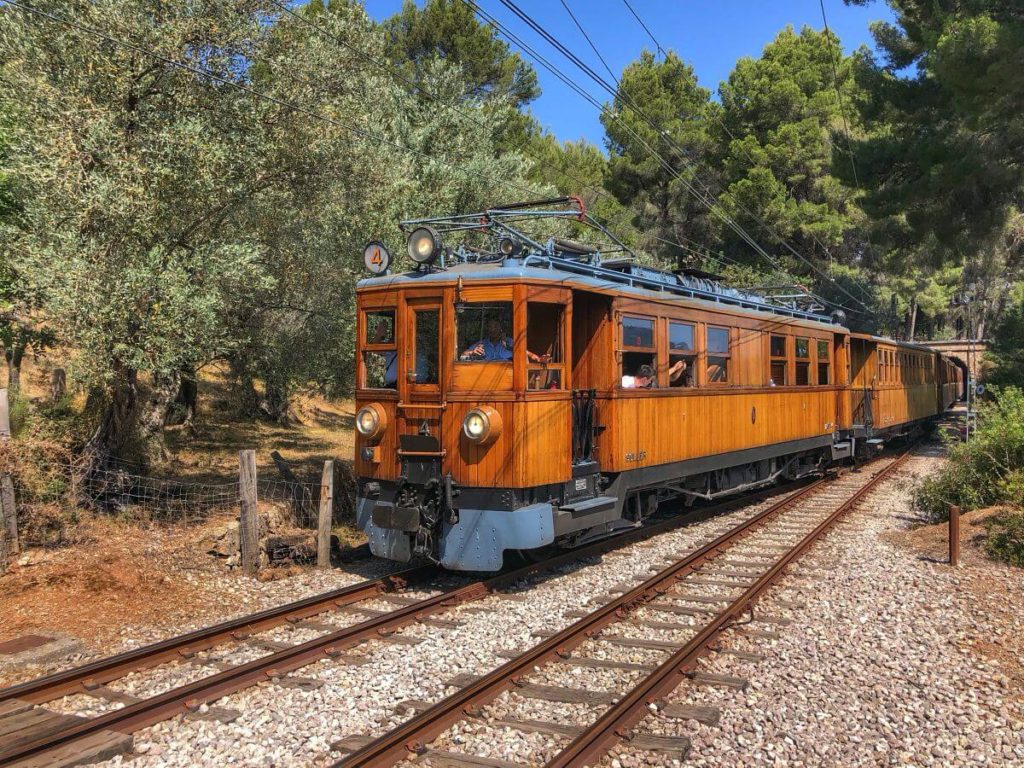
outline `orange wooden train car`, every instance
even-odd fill
[[[382,243],[370,243],[365,254],[367,266],[379,275],[360,282],[357,295],[357,514],[375,555],[404,562],[420,555],[452,569],[489,571],[501,568],[505,552],[569,546],[640,525],[665,498],[710,499],[813,473],[938,416],[959,396],[962,374],[950,361],[923,347],[851,333],[837,319],[726,288],[702,275],[665,273],[627,260],[607,261],[592,247],[551,237],[543,243],[512,225],[552,206],[536,205],[409,223],[408,251],[418,269],[405,274],[390,274],[390,257]],[[571,208],[554,216],[584,215]]]

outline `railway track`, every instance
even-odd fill
[[[420,622],[440,621],[434,615],[505,590],[522,580],[774,496],[804,484],[796,483],[708,506],[485,579],[474,579],[421,600],[401,595],[406,588],[426,583],[442,572],[432,566],[420,566],[226,622],[48,676],[0,690],[0,767],[75,764],[86,752],[98,760],[126,750],[132,742],[126,734],[182,714],[197,714],[204,706],[224,696],[265,681],[288,686],[292,672],[327,657],[341,663],[359,663],[359,659],[344,652],[370,640],[387,640],[396,630]],[[107,684],[132,674],[171,664],[188,664],[218,668],[217,662],[204,658],[202,654],[223,644],[254,643],[268,653],[244,664],[226,664],[216,673],[143,699],[110,688]],[[55,714],[39,705],[73,694],[84,694],[124,706],[90,718]],[[324,632],[306,642],[291,644],[260,642],[255,636],[264,631],[289,625]],[[370,617],[343,627],[321,620],[339,612]],[[382,599],[399,604],[394,610],[361,609],[359,604]]]
[[[603,713],[588,727],[488,715],[484,720],[525,733],[541,733],[570,742],[545,764],[551,768],[597,764],[619,741],[629,742],[633,748],[684,756],[690,747],[686,738],[636,730],[639,723],[661,708],[662,701],[688,677],[698,675],[696,661],[708,652],[729,653],[755,660],[757,655],[716,646],[723,633],[736,625],[770,586],[832,527],[910,456],[910,450],[867,477],[852,472],[835,481],[821,480],[772,505],[634,587],[480,678],[459,676],[448,682],[459,690],[376,739],[355,734],[335,745],[338,750],[351,751],[335,768],[381,768],[418,756],[426,763],[447,766],[491,766],[511,768],[521,765],[428,746],[456,724],[478,715],[507,691],[544,701],[610,703]],[[529,678],[551,664],[647,672],[643,679],[624,693],[547,686],[530,683]],[[683,642],[646,642],[646,647],[663,647],[666,658],[657,666],[613,661],[579,652],[600,643],[629,641],[628,630],[639,626],[675,630],[687,635]],[[675,717],[697,719],[716,717],[708,708],[676,706]],[[726,593],[713,597],[699,594],[699,584],[715,584]],[[670,617],[673,621],[653,621],[637,618],[641,612]],[[626,630],[627,634],[607,632],[613,627]],[[728,684],[735,681],[723,677],[716,682]]]

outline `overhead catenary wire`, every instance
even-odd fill
[[[629,1],[630,0],[622,0],[625,6],[654,43],[657,50],[659,52],[663,55],[667,55],[667,51],[661,45],[647,25],[633,8]]]
[[[605,68],[612,80],[618,86],[619,82],[616,76],[602,54],[572,10],[566,0],[560,0],[563,7],[575,25],[590,47]]]
[[[627,124],[622,123],[623,128],[671,175],[682,183],[694,198],[706,206],[711,212],[736,231],[737,235],[774,268],[782,272],[787,271],[776,261],[744,230],[717,206],[715,201],[706,198],[639,134]],[[616,114],[598,100],[581,86],[562,72],[510,30],[481,9],[471,0],[462,0],[468,5],[474,8],[478,15],[526,52],[569,87],[601,112],[609,115],[611,119],[618,119]],[[722,259],[738,264],[735,260],[720,254]],[[691,173],[697,178],[693,165],[687,164]],[[855,312],[859,311],[844,306],[837,305]],[[659,134],[663,132],[654,125]]]
[[[678,144],[622,91],[612,86],[542,26],[510,0],[501,0],[502,4],[611,95],[620,97],[629,109],[635,113],[655,131],[669,147],[679,153],[682,162],[707,191],[708,197],[703,197],[693,190],[692,185],[680,175],[678,177],[694,196],[770,263],[775,263],[771,258],[742,227],[716,205],[710,192],[686,157],[686,150]],[[839,291],[864,308],[868,314],[873,313],[869,307],[800,253],[774,230],[768,223],[740,203],[739,208],[763,227],[788,251],[822,277],[833,284]],[[851,311],[860,312],[848,307],[843,307]]]
[[[752,166],[756,166],[757,162],[747,149],[743,142],[738,139],[729,128],[725,120],[719,117],[712,112],[712,116],[718,124],[746,157]],[[810,230],[809,234],[814,243],[818,245],[829,259],[829,266],[832,267],[833,257],[830,248],[822,242],[814,232]],[[640,24],[647,30],[647,26],[637,12],[629,5],[628,0],[623,0],[627,7]],[[838,95],[838,84],[836,74],[836,63],[833,58],[833,72]],[[828,32],[828,27],[824,12],[823,0],[819,0],[822,4],[822,12],[826,33]],[[842,111],[845,129],[846,127],[848,142],[849,140],[849,132],[846,122],[845,110]],[[792,199],[792,190],[787,186],[786,191],[787,199]],[[863,287],[859,286],[862,296],[868,296]],[[853,166],[855,182],[857,178],[855,163]],[[850,150],[850,159],[853,164],[853,154]],[[655,39],[655,44],[660,46]]]
[[[393,77],[399,82],[419,92],[443,108],[461,115],[485,127],[483,122],[477,116],[441,99],[419,83],[414,81],[394,66],[359,49],[332,32],[291,8],[279,0],[271,0],[272,4],[291,17],[314,30],[321,35],[365,59],[382,71]],[[623,224],[643,238],[649,238],[679,249],[688,255],[704,258],[717,258],[706,249],[700,250],[701,245],[692,240],[693,247],[643,231],[627,220],[616,221]],[[532,151],[529,145],[530,140],[528,136],[524,141],[514,146],[517,151],[522,151],[531,157],[540,165],[575,183],[581,189],[587,187],[587,183],[565,170],[554,166]],[[623,205],[608,193],[599,188],[594,188],[593,192],[597,197],[617,204],[639,216],[640,212],[628,206]],[[607,224],[600,221],[597,217],[593,217],[598,223]]]

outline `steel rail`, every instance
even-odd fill
[[[368,640],[378,639],[428,616],[463,603],[481,599],[526,577],[617,548],[760,500],[767,496],[785,493],[792,485],[766,489],[757,493],[710,506],[623,534],[609,537],[545,560],[447,591],[388,613],[338,630],[209,676],[194,682],[72,725],[65,729],[0,752],[0,767],[7,766],[106,730],[129,733],[184,713],[197,710],[200,706],[253,685],[279,677],[320,659],[336,657],[344,650]]]
[[[571,650],[597,634],[606,627],[619,621],[630,608],[664,594],[672,584],[690,573],[700,565],[758,528],[760,524],[777,515],[829,483],[827,479],[821,479],[763,510],[595,611],[484,676],[334,764],[336,768],[351,768],[391,766],[406,758],[409,752],[422,752],[429,742],[474,711],[514,686],[519,679],[531,673],[537,665],[567,657]]]
[[[597,635],[606,627],[622,620],[631,609],[666,594],[673,584],[695,570],[705,562],[732,547],[775,517],[830,484],[829,479],[821,479],[765,509],[583,618],[412,718],[334,764],[334,768],[381,768],[394,765],[414,753],[422,753],[429,742],[517,684],[520,679],[532,673],[538,665],[568,658],[571,650]],[[903,460],[905,455],[880,472],[843,507],[848,508]]]
[[[909,449],[874,477],[803,538],[703,629],[608,710],[593,725],[578,736],[563,750],[546,764],[546,768],[567,768],[571,766],[594,765],[620,740],[629,738],[631,729],[650,713],[648,706],[674,690],[684,674],[693,669],[698,658],[708,651],[718,635],[733,623],[799,558],[882,481],[906,461],[911,453]]]
[[[234,619],[108,657],[77,667],[11,686],[0,690],[0,703],[14,699],[40,704],[66,695],[85,692],[91,686],[110,682],[131,673],[174,661],[179,661],[222,643],[284,624],[290,620],[306,618],[349,604],[372,598],[383,593],[393,592],[436,575],[440,571],[432,565],[413,568],[316,595],[259,612]]]

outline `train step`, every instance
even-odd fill
[[[835,443],[832,446],[832,456],[833,460],[844,458],[847,458],[853,455],[853,445],[851,441],[845,441],[841,442]]]
[[[615,506],[617,501],[616,497],[610,496],[600,496],[596,497],[562,505],[559,509],[564,512],[569,512],[575,517],[577,516],[590,514],[609,509]]]

